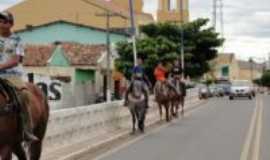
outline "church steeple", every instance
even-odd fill
[[[188,4],[189,0],[159,0],[159,5],[157,13],[157,20],[160,22],[164,22],[166,21],[179,23],[183,22],[187,22],[189,19],[189,6]],[[181,17],[181,11],[183,14],[183,20]]]

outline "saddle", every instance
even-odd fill
[[[7,103],[5,104],[0,105],[0,116],[4,116],[15,113],[19,113],[20,111],[20,107],[22,104],[19,97],[19,91],[13,84],[6,80],[0,78],[0,93],[7,101]]]

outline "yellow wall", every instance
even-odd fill
[[[250,80],[255,79],[261,77],[262,73],[262,71],[257,69],[254,69],[252,72],[251,69],[246,69],[240,68],[238,61],[233,54],[228,55],[224,54],[220,54],[222,55],[218,55],[218,56],[215,60],[211,62],[211,63],[215,64],[212,66],[214,67],[213,72],[214,70],[214,76],[213,78],[219,79],[221,74],[221,68],[226,65],[229,66],[229,80],[247,80],[252,81]],[[206,74],[209,75],[211,75],[211,73]]]
[[[133,1],[134,3],[134,9],[135,11],[140,13],[143,12],[143,0],[135,0]],[[116,3],[117,3],[123,7],[128,9],[129,7],[129,0],[111,0]]]

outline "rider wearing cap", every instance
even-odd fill
[[[22,78],[24,72],[22,66],[22,59],[24,56],[24,50],[21,39],[16,35],[12,33],[11,29],[14,24],[14,19],[13,15],[9,12],[3,11],[5,12],[0,12],[0,77],[9,81],[16,87],[19,92],[19,96],[22,100],[21,105],[21,119],[23,131],[23,139],[26,141],[36,141],[39,139],[33,135],[32,130],[33,126],[32,119],[30,115],[29,100],[30,97]]]
[[[132,87],[134,79],[135,80],[143,81],[148,87],[148,88],[151,87],[151,84],[148,78],[145,74],[144,69],[142,65],[143,65],[143,59],[139,58],[137,60],[137,65],[133,67],[132,72],[132,81],[125,95],[125,99],[124,106],[127,106],[128,102],[128,95],[131,91],[133,87]],[[149,108],[148,99],[149,99],[148,92],[148,91],[143,90],[145,98],[146,108]]]

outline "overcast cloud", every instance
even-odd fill
[[[262,0],[258,1],[250,0],[224,0],[224,17],[225,37],[227,40],[225,44],[224,51],[227,52],[232,52],[237,54],[237,57],[246,59],[252,56],[259,57],[266,57],[270,51],[270,0]],[[212,18],[212,0],[190,0],[190,8],[191,20],[201,17]],[[148,12],[155,13],[158,6],[158,0],[145,0],[145,5],[144,10]],[[4,9],[22,0],[0,0],[0,10]]]

